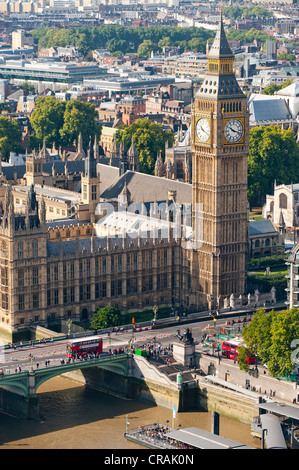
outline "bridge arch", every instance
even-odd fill
[[[11,377],[6,378],[8,379],[3,378],[0,382],[0,387],[7,387],[8,389],[12,387],[14,388],[21,389],[21,392],[22,390],[24,396],[28,396],[29,385],[28,384],[28,376],[25,380],[21,380],[17,377],[11,379]]]
[[[89,368],[100,368],[103,366],[109,366],[120,370],[124,376],[127,375],[128,367],[128,354],[122,354],[120,355],[110,356],[104,359],[95,359],[79,362],[72,363],[54,367],[53,366],[35,371],[35,391],[45,382],[50,379],[68,372],[73,372],[71,371]]]

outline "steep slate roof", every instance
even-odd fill
[[[80,225],[89,224],[89,220],[83,221],[76,219],[68,219],[64,218],[62,219],[52,219],[47,221],[46,224],[47,228],[53,228],[67,226]]]
[[[177,191],[177,198],[176,200],[178,204],[188,203],[192,203],[192,185],[187,183],[171,180],[133,171],[128,171],[123,175],[119,176],[109,187],[101,193],[101,198],[108,200],[111,199],[117,199],[124,187],[126,183],[131,195],[133,202],[153,202],[157,197],[161,201],[168,201],[168,190],[173,190]]]
[[[119,168],[117,167],[106,165],[98,162],[97,166],[97,170],[100,174],[100,184],[101,198],[103,193],[103,192],[116,182],[119,177]]]
[[[80,239],[59,241],[60,242],[47,240],[47,256],[49,257],[53,256],[58,257],[61,246],[63,255],[69,254],[74,255],[76,252],[76,243],[78,246],[78,250],[79,254],[90,253],[92,241],[93,240],[95,251],[102,250],[107,250],[107,244],[109,244],[109,249],[122,248],[123,244],[128,247],[137,245],[138,241],[137,237],[133,237],[129,235],[125,236],[125,241],[122,236],[114,236],[110,234],[108,239],[107,236],[97,236]],[[148,232],[140,233],[140,243],[144,245],[150,243],[152,239]],[[162,236],[160,229],[155,236],[160,241]]]
[[[213,43],[209,52],[209,57],[214,58],[219,58],[232,57],[233,55],[232,51],[227,40],[226,35],[224,29],[222,18],[222,14],[221,13],[218,29],[214,40]]]
[[[234,56],[228,43],[224,29],[222,18],[222,12],[220,18],[220,19],[216,35],[208,55],[208,70],[200,87],[196,95],[199,98],[207,98],[215,100],[231,98],[244,98],[244,95],[237,81],[233,70],[220,74],[220,68],[216,71],[212,71],[209,66],[210,60],[216,59],[225,63],[227,59],[232,60]]]
[[[269,233],[276,233],[276,231],[272,223],[269,219],[264,219],[266,220],[250,221],[249,224],[249,234],[250,236],[257,235],[261,235]]]
[[[249,101],[250,122],[276,121],[287,120],[291,119],[291,114],[287,104],[284,99],[271,98],[271,97],[265,98],[261,98],[262,95],[258,95],[252,97]]]
[[[14,171],[16,171],[18,179],[23,177],[26,172],[26,165],[2,165],[2,172],[4,176],[5,176],[7,180],[13,180],[14,178]]]

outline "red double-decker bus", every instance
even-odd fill
[[[66,348],[66,357],[73,357],[78,355],[80,356],[84,356],[91,353],[96,354],[102,353],[103,349],[103,342],[101,337],[97,336],[89,336],[91,337],[80,338],[71,340],[67,343]]]
[[[233,360],[238,361],[238,351],[239,347],[243,345],[241,340],[239,339],[231,339],[233,340],[229,340],[223,341],[222,346],[222,356]],[[249,364],[253,364],[257,361],[255,355],[249,355],[246,360]]]

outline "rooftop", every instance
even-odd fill
[[[259,235],[271,233],[275,233],[276,231],[272,223],[268,218],[264,220],[250,221],[249,226],[249,235],[251,236],[255,235]]]
[[[134,202],[151,202],[158,198],[161,201],[168,201],[168,190],[176,190],[176,202],[179,204],[188,204],[192,202],[192,185],[190,184],[174,180],[171,180],[133,171],[128,171],[123,175],[117,177],[116,172],[114,173],[115,177],[114,182],[103,191],[101,195],[101,199],[117,199],[124,187],[126,183],[128,189]],[[102,176],[101,181],[104,180]]]
[[[274,97],[263,95],[257,95],[259,94],[251,96],[248,103],[249,105],[250,121],[251,123],[275,121],[279,121],[290,120],[292,116],[290,111],[286,102],[283,98],[279,99]]]
[[[168,437],[200,449],[251,449],[251,447],[245,445],[218,435],[205,431],[195,427],[186,428],[177,430],[173,430],[167,433]]]

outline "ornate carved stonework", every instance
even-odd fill
[[[236,297],[246,292],[246,275],[248,236],[247,211],[247,160],[249,149],[249,118],[246,99],[238,84],[233,69],[234,57],[226,38],[221,17],[218,30],[212,47],[209,52],[207,73],[195,98],[192,113],[192,177],[193,233],[197,222],[196,207],[202,207],[203,236],[200,242],[200,246],[192,256],[192,287],[194,303],[212,308],[221,306],[225,297],[229,297],[233,291]],[[210,300],[208,305],[207,298],[208,294]]]

